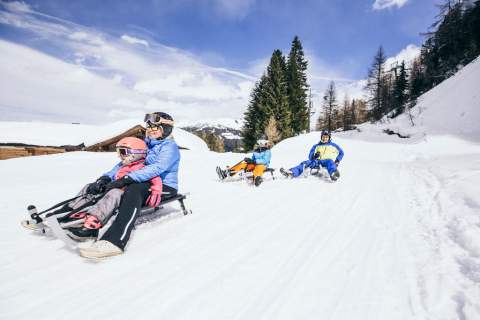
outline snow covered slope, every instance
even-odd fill
[[[427,135],[437,135],[441,134],[452,135],[480,143],[480,58],[477,58],[454,75],[420,97],[416,106],[411,110],[414,126],[412,126],[412,122],[408,113],[402,115],[392,120],[387,120],[382,124],[367,124],[360,126],[360,129],[365,131],[370,134],[376,126],[377,133],[385,129],[389,129],[397,133],[417,139]],[[359,135],[355,134],[358,137],[372,138],[371,135],[367,137],[363,134]]]
[[[480,319],[480,203],[477,196],[480,183],[480,145],[444,136],[413,144],[386,142],[368,142],[347,138],[335,139],[345,150],[345,158],[340,167],[342,178],[334,184],[315,177],[268,181],[256,189],[242,181],[223,184],[216,180],[214,166],[235,163],[245,155],[181,150],[180,190],[192,192],[186,202],[194,214],[184,217],[175,204],[167,205],[168,216],[137,226],[125,254],[97,263],[86,260],[67,250],[60,241],[34,235],[19,225],[28,204],[34,203],[43,208],[72,195],[84,184],[93,180],[116,163],[115,154],[78,152],[5,160],[0,164],[1,188],[0,210],[2,217],[0,228],[0,319],[299,319],[399,319]],[[283,141],[273,149],[273,167],[291,166],[305,158],[310,146],[319,139],[317,132]]]

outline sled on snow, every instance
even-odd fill
[[[51,210],[60,208],[70,202],[85,195],[78,196],[61,202],[39,213],[37,209],[34,205],[29,205],[27,209],[31,218],[21,221],[21,225],[40,234],[52,236],[64,242],[69,247],[75,249],[77,246],[78,242],[68,235],[65,228],[75,226],[71,223],[61,224],[58,219],[86,209],[94,204],[103,197],[103,194],[94,197],[91,201],[80,207],[73,210],[58,214]],[[158,207],[154,207],[143,206],[137,218],[145,217],[161,211],[166,204],[178,201],[180,205],[183,215],[191,214],[193,210],[187,209],[184,202],[189,194],[190,193],[178,193],[174,195],[165,195]],[[117,210],[112,217],[113,219],[117,212]],[[105,226],[109,226],[108,222]]]
[[[245,180],[248,182],[253,183],[253,173],[252,171],[248,172],[244,170],[239,171],[235,175],[231,176],[223,174],[226,170],[222,170],[221,167],[217,166],[216,168],[216,172],[218,177],[220,181],[224,182],[228,182]],[[266,168],[262,177],[264,181],[274,180],[276,179],[275,175],[275,171],[276,169],[268,167],[267,170]],[[266,174],[269,173],[270,175]],[[268,178],[265,177],[267,176]]]

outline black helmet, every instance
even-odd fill
[[[168,114],[163,112],[152,112],[154,113],[149,113],[145,115],[144,120],[145,123],[148,128],[156,128],[161,127],[163,132],[162,137],[161,135],[160,139],[164,139],[170,136],[172,132],[174,124],[173,118]]]
[[[328,136],[328,141],[330,141],[331,137],[331,135],[329,131],[325,130],[324,129],[321,133],[321,138],[324,136]]]

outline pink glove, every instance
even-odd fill
[[[161,201],[161,196],[163,187],[162,186],[162,182],[160,178],[156,177],[151,180],[151,185],[150,189],[151,193],[147,199],[146,204],[151,207],[158,207]]]
[[[160,193],[156,191],[152,191],[148,198],[147,197],[146,204],[149,206],[154,208],[159,206],[161,199],[161,191]]]

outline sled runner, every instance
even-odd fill
[[[52,235],[56,238],[63,241],[69,248],[76,249],[78,244],[78,240],[88,240],[72,237],[72,233],[68,232],[68,228],[71,228],[83,224],[83,220],[80,220],[68,222],[63,222],[61,218],[86,209],[96,203],[103,195],[99,195],[92,201],[74,210],[69,211],[56,214],[53,210],[63,206],[69,202],[82,196],[66,200],[50,208],[39,213],[38,212],[36,207],[32,205],[28,206],[28,210],[30,214],[30,219],[21,221],[21,225],[28,229],[43,235]],[[170,197],[167,194],[158,206],[154,208],[150,207],[143,207],[137,217],[145,217],[163,209],[164,205],[177,201],[179,202],[183,215],[191,214],[192,210],[186,208],[184,201],[189,193],[178,193]]]
[[[316,168],[310,169],[310,175],[313,176],[317,177],[327,182],[333,183],[334,182],[338,179],[340,175],[338,170],[336,170],[337,175],[334,178],[330,177],[326,168],[320,167],[318,168]],[[305,173],[307,171],[306,169]]]
[[[340,176],[340,174],[338,170],[337,169],[331,177],[328,173],[327,169],[323,167],[316,167],[314,168],[308,168],[299,176],[296,178],[300,177],[307,178],[310,176],[313,176],[325,181],[326,182],[333,183],[337,181]],[[284,168],[280,168],[280,172],[285,179],[292,179],[293,177],[292,172],[289,170],[285,170]]]
[[[222,170],[221,167],[217,166],[216,169],[217,174],[220,181],[226,181],[224,182],[232,181],[236,181],[245,180],[250,181],[253,176],[253,172],[248,172],[244,170],[241,171],[232,176],[228,175],[227,170]],[[267,168],[264,172],[264,176],[266,173],[270,173],[270,179],[265,179],[265,177],[263,177],[265,181],[270,180],[274,180],[276,179],[275,174],[274,175],[275,169],[273,168]]]

